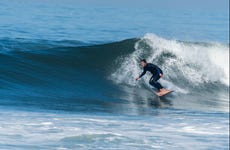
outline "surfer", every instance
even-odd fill
[[[141,75],[135,79],[138,80],[143,76],[145,75],[148,70],[152,75],[152,76],[149,81],[149,84],[155,87],[158,91],[159,92],[165,92],[169,91],[164,88],[163,87],[159,82],[157,82],[163,75],[163,71],[157,66],[151,63],[146,63],[148,62],[144,59],[142,59],[141,62],[141,66],[143,67],[143,71]]]

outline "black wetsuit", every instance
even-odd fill
[[[144,70],[140,76],[138,77],[140,78],[144,75],[145,75],[147,71],[151,72],[152,76],[149,81],[149,84],[153,86],[157,89],[159,90],[163,88],[161,84],[158,82],[156,81],[159,80],[161,76],[159,75],[162,74],[163,76],[163,73],[161,69],[157,66],[153,64],[149,63],[147,63],[147,65],[143,68]]]

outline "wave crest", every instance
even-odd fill
[[[196,87],[202,86],[209,83],[216,83],[223,84],[229,86],[229,54],[228,52],[229,46],[224,44],[216,43],[208,43],[186,42],[174,40],[169,40],[158,36],[153,34],[147,34],[136,42],[134,47],[135,49],[132,53],[125,57],[120,57],[121,63],[120,67],[110,76],[118,83],[125,83],[132,86],[142,86],[142,84],[148,85],[149,74],[144,78],[144,82],[137,82],[134,80],[142,71],[139,63],[140,59],[145,58],[149,62],[156,64],[162,68],[164,73],[164,78],[160,81],[169,88],[172,88],[178,91],[182,92],[186,92],[185,88],[192,87]]]

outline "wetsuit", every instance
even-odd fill
[[[142,73],[139,77],[140,78],[144,75],[145,75],[148,70],[152,75],[152,76],[149,81],[149,84],[153,86],[157,89],[159,90],[163,88],[161,84],[158,82],[156,81],[159,80],[161,78],[160,74],[164,75],[163,74],[163,73],[161,69],[157,66],[153,64],[149,63],[147,63],[147,65],[142,69],[144,69]]]

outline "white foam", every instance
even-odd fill
[[[229,47],[226,45],[218,43],[200,43],[182,42],[174,40],[170,40],[157,36],[153,34],[147,34],[135,44],[135,51],[131,54],[125,58],[121,58],[123,61],[120,68],[115,71],[112,75],[112,78],[118,83],[124,83],[133,86],[140,86],[140,82],[136,82],[135,79],[142,71],[139,62],[141,58],[146,58],[148,62],[155,63],[161,67],[164,73],[164,77],[161,82],[166,83],[166,87],[170,87],[173,86],[173,89],[176,89],[180,92],[184,93],[189,92],[183,87],[175,86],[174,82],[183,78],[186,80],[186,84],[197,86],[197,85],[209,82],[220,82],[228,86],[229,86]],[[145,84],[148,84],[149,74],[144,79]],[[172,55],[171,57],[161,58],[163,56],[167,54]],[[163,59],[163,63],[159,64],[159,59]]]
[[[52,125],[54,123],[50,122],[42,122],[41,125]]]
[[[226,130],[228,126],[229,122],[226,115],[212,115],[204,113],[192,113],[186,114],[189,112],[182,113],[179,111],[164,112],[163,110],[155,116],[141,116],[93,115],[70,114],[36,112],[31,112],[11,111],[0,111],[0,139],[0,147],[4,149],[4,146],[12,145],[16,147],[35,149],[44,149],[44,147],[48,149],[72,149],[76,148],[89,149],[97,148],[101,146],[101,149],[107,149],[111,148],[120,149],[142,149],[161,148],[174,149],[174,146],[181,147],[188,149],[191,143],[202,146],[202,149],[210,149],[214,143],[217,149],[222,149],[228,145],[229,130]],[[48,125],[50,126],[45,131],[43,127],[44,126]],[[55,129],[59,129],[58,132],[53,132]],[[27,126],[30,122],[31,126]],[[198,136],[201,140],[197,140]]]

